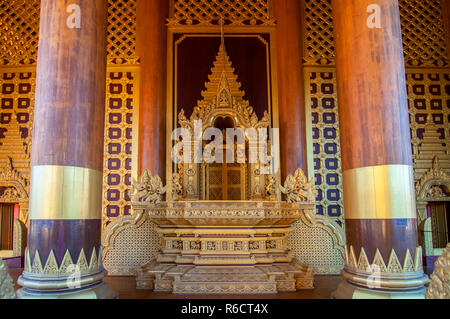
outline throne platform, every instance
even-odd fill
[[[311,269],[295,261],[286,244],[285,237],[291,230],[291,225],[296,222],[305,211],[313,208],[314,204],[260,201],[188,201],[184,202],[161,202],[157,204],[135,204],[134,209],[148,215],[149,219],[158,226],[161,237],[161,250],[158,257],[137,270],[137,288],[177,294],[271,294],[313,288],[313,275]]]

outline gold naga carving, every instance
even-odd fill
[[[431,276],[430,284],[427,290],[426,299],[450,299],[450,244],[448,244],[441,257],[440,256],[435,264],[435,268],[433,273]]]
[[[134,179],[131,188],[129,192],[130,198],[132,202],[137,202],[158,203],[162,201],[163,196],[167,190],[167,186],[164,186],[161,179],[158,175],[152,175],[149,170],[145,170],[139,179],[139,182]]]
[[[5,262],[0,258],[0,299],[15,299],[16,297],[14,289],[14,285],[12,280],[9,274],[8,269]]]
[[[298,168],[293,176],[291,173],[286,179],[284,186],[279,186],[282,193],[286,195],[286,198],[289,203],[304,202],[313,202],[315,197],[314,184],[312,178],[309,182],[306,176],[302,169]]]

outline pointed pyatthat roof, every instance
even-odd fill
[[[190,119],[188,121],[182,109],[178,117],[180,126],[193,128],[193,124],[195,120],[202,120],[206,125],[210,125],[215,117],[219,116],[232,115],[236,122],[237,126],[249,128],[264,128],[270,126],[269,114],[265,111],[264,116],[260,121],[248,101],[244,100],[245,92],[241,90],[241,84],[238,80],[238,75],[236,74],[229,57],[226,52],[224,42],[222,41],[208,80],[205,84],[206,90],[201,92],[203,99],[198,102]]]
[[[229,57],[226,51],[223,41],[220,46],[219,51],[214,62],[214,65],[208,78],[209,82],[205,83],[206,91],[202,91],[202,96],[205,101],[210,102],[218,95],[220,90],[229,89],[229,93],[240,102],[245,95],[244,91],[240,90],[241,84],[238,80],[238,75],[236,74]]]

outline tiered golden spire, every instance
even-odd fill
[[[209,124],[214,117],[221,113],[229,115],[234,113],[234,119],[238,121],[237,125],[241,127],[250,128],[267,128],[270,124],[269,114],[266,110],[264,117],[260,120],[247,100],[244,100],[245,92],[241,90],[241,84],[238,80],[238,75],[236,74],[231,61],[226,51],[223,30],[222,26],[222,31],[221,42],[218,53],[212,67],[208,80],[205,84],[206,90],[201,92],[203,99],[198,102],[190,119],[188,121],[182,109],[178,117],[179,123],[181,127],[189,127],[193,128],[194,121],[201,120]]]
[[[218,95],[219,91],[227,87],[228,87],[231,95],[236,98],[238,103],[242,100],[245,95],[245,91],[240,90],[242,84],[238,81],[238,77],[236,74],[226,50],[224,42],[222,42],[220,46],[219,51],[214,62],[213,68],[211,69],[211,73],[208,77],[209,82],[205,83],[206,91],[202,91],[202,97],[206,102],[210,102]]]

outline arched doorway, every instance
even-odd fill
[[[222,132],[223,143],[222,144],[222,163],[203,164],[203,177],[205,193],[203,197],[206,200],[246,200],[246,180],[247,168],[246,161],[248,157],[246,152],[247,148],[245,142],[245,150],[240,150],[241,145],[238,144],[238,139],[233,136],[233,140],[227,140],[227,130],[231,129],[235,129],[235,123],[231,117],[218,117],[214,122],[214,127]],[[227,159],[227,154],[231,154],[232,160]],[[242,160],[238,160],[240,156],[243,156]],[[229,153],[231,147],[233,151]]]

